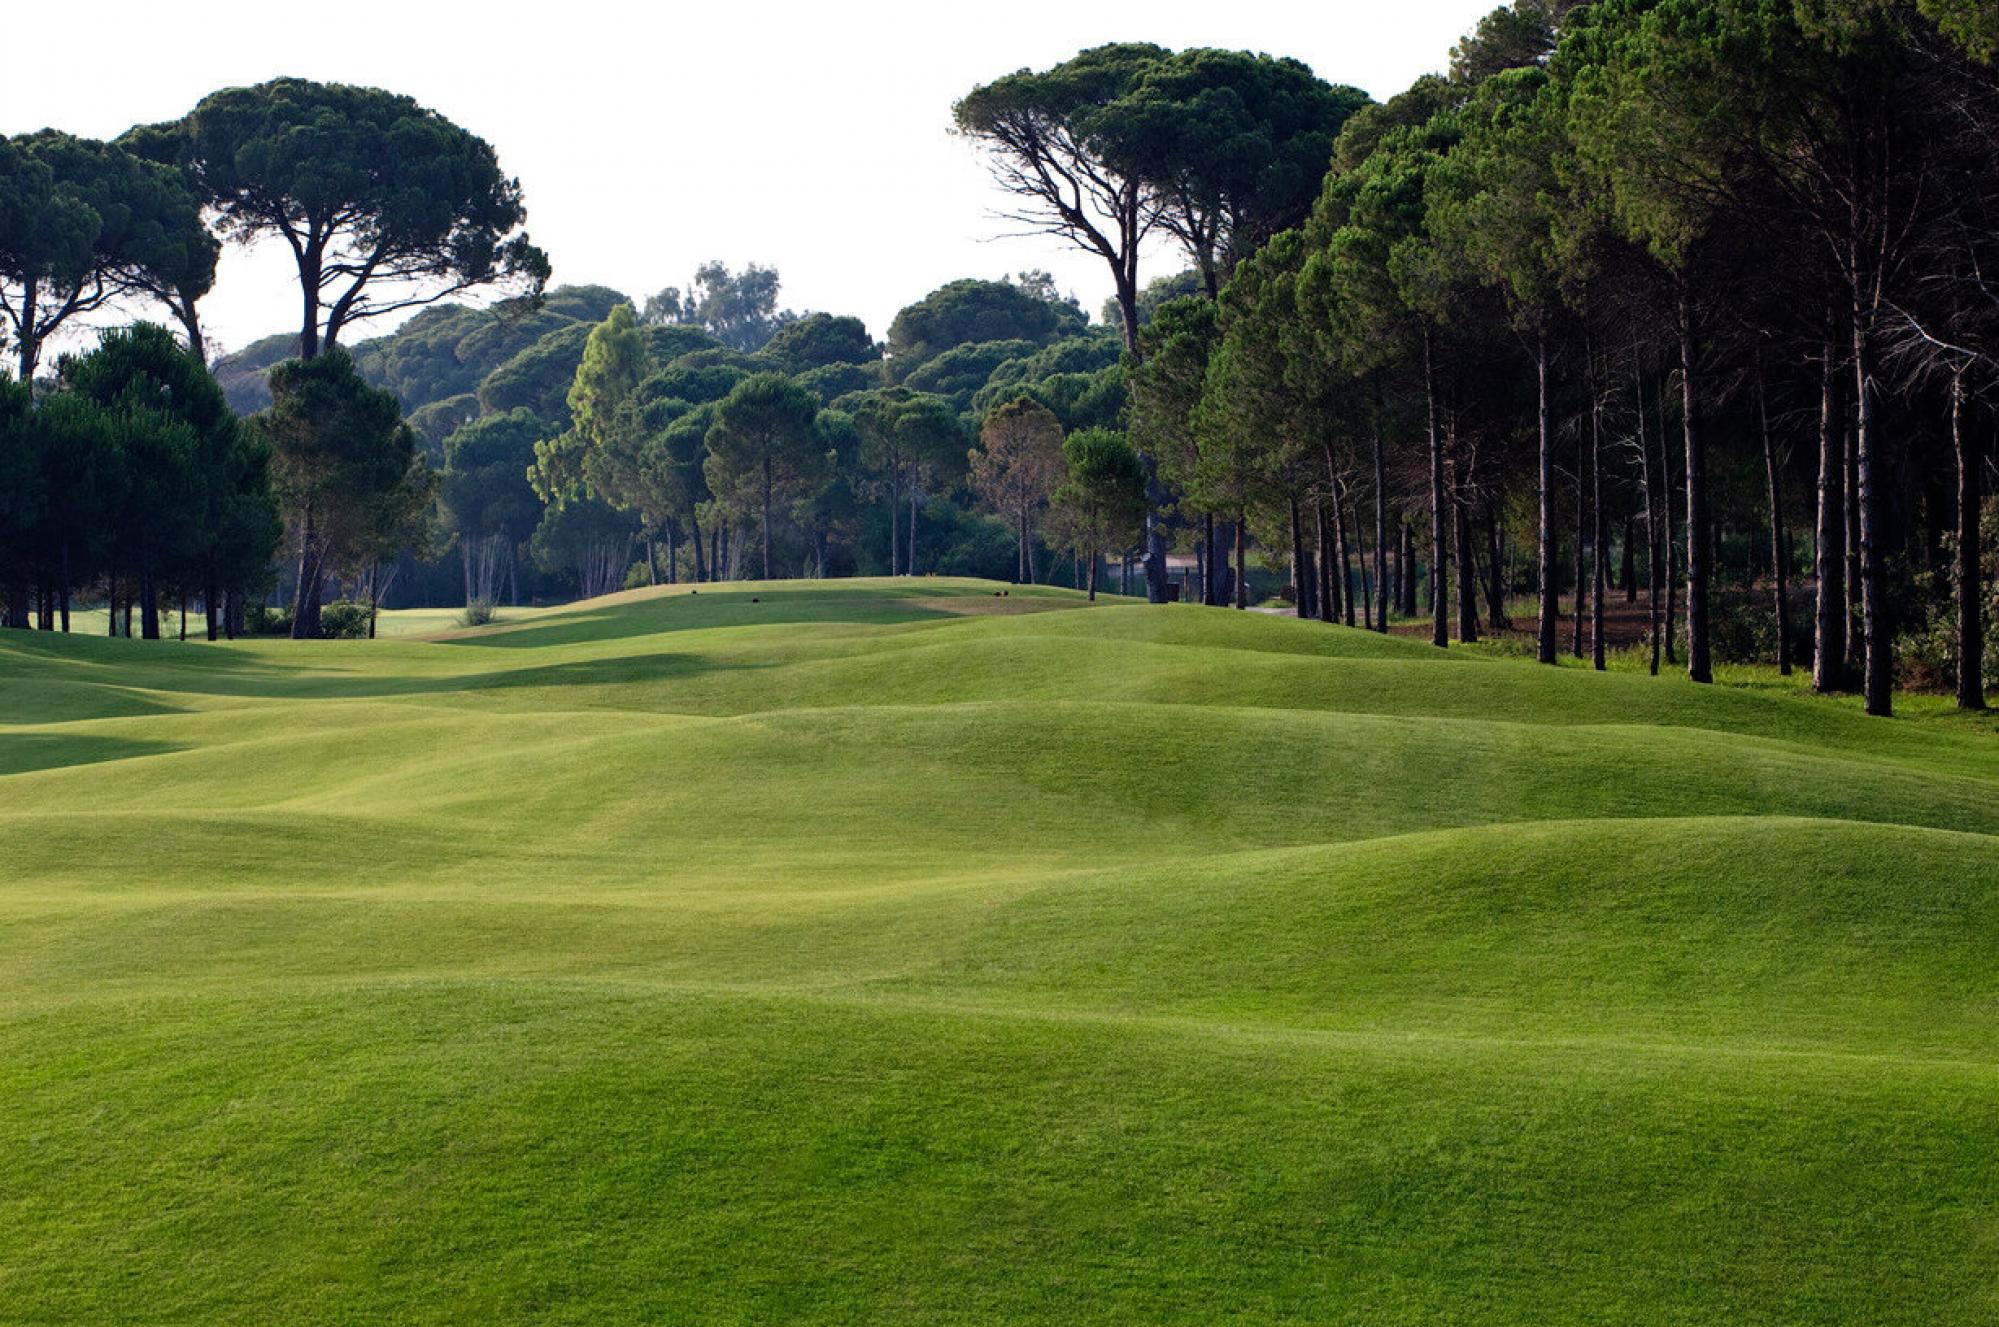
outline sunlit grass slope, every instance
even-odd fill
[[[1554,670],[1275,618],[938,580],[638,592],[463,632],[348,643],[164,644],[6,633],[0,663],[0,1322],[701,1322],[1968,1323],[1999,1321],[1999,749],[1991,724],[1933,712],[1885,723],[1789,690]]]

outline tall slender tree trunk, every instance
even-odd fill
[[[1338,617],[1338,605],[1333,567],[1335,556],[1325,504],[1323,500],[1314,504],[1314,511],[1318,557],[1317,574],[1319,618],[1325,622],[1335,622]]]
[[[772,577],[771,509],[773,498],[773,479],[771,462],[767,457],[762,464],[761,545],[762,565],[762,579],[769,581]]]
[[[1760,346],[1756,356],[1756,401],[1767,482],[1777,634],[1777,661],[1780,675],[1789,676],[1792,672],[1790,637],[1791,629],[1788,589],[1788,571],[1784,531],[1783,485],[1775,443],[1770,427]]]
[[[1861,602],[1862,587],[1858,483],[1856,407],[1848,405],[1842,423],[1845,504],[1843,514],[1845,533],[1845,597],[1842,626],[1845,642],[1844,652],[1846,675],[1849,681],[1857,680],[1857,672],[1864,655]]]
[[[1538,465],[1537,575],[1540,602],[1537,628],[1537,662],[1553,665],[1557,660],[1557,635],[1560,616],[1555,519],[1555,470],[1552,434],[1548,351],[1545,330],[1536,337]]]
[[[669,517],[664,524],[667,544],[666,578],[669,585],[678,584],[678,535],[677,520]]]
[[[907,574],[913,577],[916,573],[917,528],[918,508],[918,487],[916,474],[912,471],[908,494],[909,502],[908,519],[909,523],[906,553],[907,563]]]
[[[1958,628],[1957,707],[1964,710],[1983,710],[1986,705],[1982,677],[1984,648],[1983,595],[1981,587],[1980,476],[1981,459],[1975,454],[1965,424],[1965,388],[1962,369],[1951,380],[1951,423],[1957,471],[1956,587]]]
[[[1876,452],[1879,444],[1873,365],[1873,349],[1866,311],[1856,299],[1853,323],[1853,354],[1857,402],[1855,459],[1859,538],[1863,661],[1863,697],[1867,714],[1887,717],[1892,711],[1893,655],[1883,584]]]
[[[1677,617],[1678,572],[1676,547],[1678,526],[1673,507],[1674,491],[1671,435],[1667,428],[1667,383],[1662,380],[1656,404],[1661,456],[1660,464],[1662,516],[1660,531],[1664,557],[1664,614],[1663,655],[1668,667],[1676,663],[1675,636]]]
[[[317,639],[320,634],[319,606],[322,580],[321,555],[314,513],[308,505],[301,533],[298,572],[293,605],[292,639]]]
[[[1574,658],[1583,658],[1584,626],[1586,607],[1588,492],[1588,439],[1579,436],[1577,443],[1573,576],[1574,592],[1571,639],[1571,652]]]
[[[1663,624],[1661,594],[1664,572],[1662,564],[1659,513],[1655,505],[1655,489],[1645,427],[1645,402],[1643,370],[1634,353],[1634,378],[1640,482],[1647,541],[1649,672],[1656,677],[1660,670],[1661,637]]]
[[[1202,542],[1204,551],[1203,574],[1203,594],[1202,603],[1206,606],[1216,606],[1220,598],[1220,569],[1217,564],[1216,524],[1212,513],[1204,513]]]
[[[1378,417],[1373,426],[1374,498],[1376,539],[1375,550],[1378,609],[1376,629],[1385,634],[1388,627],[1389,599],[1387,559],[1388,524],[1385,449]]]
[[[1633,517],[1628,513],[1623,517],[1621,549],[1621,571],[1622,587],[1627,605],[1635,604],[1637,600],[1635,525]]]
[[[1447,648],[1449,643],[1447,611],[1444,590],[1446,559],[1446,527],[1443,447],[1438,425],[1432,338],[1427,328],[1423,336],[1424,371],[1431,488],[1432,526],[1432,555],[1430,575],[1430,594],[1433,619],[1432,644],[1438,648]]]
[[[1345,485],[1335,480],[1332,495],[1337,567],[1335,575],[1340,602],[1340,619],[1349,627],[1354,626],[1356,621],[1355,586],[1352,570],[1352,547],[1344,493]]]
[[[1097,593],[1099,566],[1102,560],[1100,551],[1093,546],[1089,552],[1088,563],[1088,584],[1087,597],[1090,602],[1095,602]]]
[[[31,276],[24,282],[17,325],[17,381],[32,388],[39,353],[39,342],[36,333],[39,280]],[[25,604],[18,622],[14,617],[10,606],[8,627],[25,628],[27,624]]]
[[[1488,562],[1485,580],[1489,626],[1494,630],[1508,630],[1512,624],[1506,607],[1508,583],[1503,522],[1497,498],[1492,498],[1487,501],[1486,520]]]
[[[1592,393],[1590,455],[1592,574],[1591,603],[1591,655],[1593,668],[1598,671],[1606,670],[1605,605],[1608,576],[1608,563],[1602,477],[1602,429],[1603,393],[1597,381],[1592,349],[1591,387]]]
[[[61,631],[68,635],[71,630],[71,599],[73,584],[73,573],[71,563],[71,551],[69,538],[66,532],[60,544],[59,585],[59,610]]]
[[[1304,546],[1301,515],[1295,489],[1289,497],[1289,515],[1292,550],[1292,571],[1294,615],[1302,620],[1312,615],[1311,593],[1308,588],[1310,569]]]
[[[1846,678],[1846,504],[1843,429],[1843,405],[1838,388],[1837,343],[1829,326],[1821,350],[1821,405],[1814,552],[1815,593],[1813,683],[1815,690],[1825,694],[1843,688]]]
[[[1710,683],[1713,677],[1709,623],[1709,586],[1712,539],[1704,436],[1699,421],[1695,380],[1695,347],[1692,304],[1683,279],[1678,304],[1678,333],[1682,380],[1682,404],[1687,492],[1687,592],[1688,676],[1696,683]]]
[[[1469,643],[1479,641],[1477,573],[1475,556],[1472,545],[1471,523],[1468,503],[1459,496],[1454,496],[1452,502],[1457,563],[1458,605],[1458,625],[1460,642]]]
[[[212,642],[218,638],[219,620],[222,610],[219,600],[220,594],[216,578],[212,570],[206,575],[203,595],[206,639]]]
[[[1400,614],[1406,619],[1414,617],[1416,613],[1418,576],[1413,529],[1406,515],[1399,522],[1400,530],[1398,548],[1398,589],[1401,596],[1399,607]]]
[[[1340,555],[1338,506],[1334,503],[1330,514],[1322,509],[1320,519],[1325,539],[1325,583],[1327,590],[1324,621],[1336,624],[1342,621],[1349,587],[1346,582]]]
[[[1234,538],[1235,552],[1235,574],[1234,597],[1235,607],[1239,610],[1246,610],[1248,606],[1248,590],[1246,570],[1246,514],[1239,509],[1235,524]]]
[[[1358,624],[1363,629],[1371,628],[1374,616],[1372,583],[1370,577],[1369,562],[1365,528],[1356,503],[1352,516],[1351,523],[1359,573],[1361,612]],[[1351,626],[1356,624],[1350,613],[1346,621]]]
[[[699,522],[698,511],[689,508],[690,536],[694,562],[694,578],[696,585],[710,581],[711,560],[704,557],[704,540]]]
[[[140,598],[142,638],[148,640],[160,640],[160,620],[156,566],[155,557],[150,549],[143,549],[140,556]]]

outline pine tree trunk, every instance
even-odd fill
[[[1965,389],[1961,370],[1953,379],[1951,393],[1951,421],[1957,471],[1957,514],[1956,583],[1958,632],[1957,705],[1962,710],[1983,710],[1986,704],[1982,676],[1984,648],[1983,595],[1980,583],[1981,557],[1981,530],[1980,459],[1974,452],[1965,425]]]
[[[1591,530],[1592,554],[1591,627],[1592,665],[1597,672],[1606,670],[1605,608],[1608,574],[1608,563],[1602,479],[1602,422],[1603,396],[1595,381],[1595,371],[1592,367],[1592,409],[1590,471],[1592,522]]]
[[[1677,621],[1677,525],[1673,503],[1675,488],[1672,475],[1671,436],[1667,428],[1667,386],[1662,380],[1656,405],[1660,444],[1660,463],[1662,518],[1660,532],[1663,554],[1664,610],[1663,653],[1667,666],[1675,665],[1675,625]]]
[[[154,556],[149,549],[141,552],[140,567],[140,598],[142,638],[148,640],[160,640],[160,621],[157,579]]]
[[[1621,563],[1621,577],[1627,606],[1637,602],[1637,590],[1635,552],[1635,523],[1632,515],[1628,514],[1623,517]]]
[[[1819,371],[1819,513],[1814,527],[1810,569],[1817,583],[1811,619],[1811,684],[1816,691],[1837,691],[1847,680],[1847,473],[1843,440],[1845,409],[1839,400],[1838,347],[1827,329]]]
[[[1248,593],[1246,569],[1246,534],[1245,513],[1239,510],[1235,525],[1234,537],[1235,553],[1235,571],[1234,602],[1237,610],[1245,610],[1248,606]]]
[[[1876,452],[1879,445],[1873,377],[1873,349],[1864,310],[1856,304],[1853,326],[1853,352],[1857,401],[1855,459],[1860,561],[1864,708],[1869,715],[1888,717],[1892,711],[1893,655],[1884,593]]]
[[[1318,600],[1319,616],[1322,621],[1331,623],[1338,621],[1338,605],[1333,568],[1335,553],[1325,503],[1321,501],[1314,504],[1318,559]]]
[[[1776,450],[1769,423],[1766,389],[1759,349],[1756,365],[1756,396],[1768,494],[1777,635],[1777,659],[1780,676],[1789,676],[1792,672],[1787,558],[1784,537],[1784,514],[1782,498],[1782,481]]]
[[[704,555],[704,541],[697,512],[690,508],[689,512],[690,528],[690,542],[692,549],[694,564],[694,580],[697,585],[708,582],[710,562]]]
[[[1359,576],[1361,599],[1361,612],[1358,624],[1362,629],[1371,628],[1373,621],[1373,592],[1365,531],[1357,506],[1350,514]],[[1355,625],[1354,619],[1350,613],[1347,620],[1350,626]]]
[[[1506,607],[1508,583],[1503,524],[1497,499],[1489,497],[1486,506],[1487,564],[1484,580],[1487,605],[1488,626],[1495,631],[1510,629],[1511,623]]]
[[[1586,605],[1587,549],[1588,442],[1579,436],[1576,476],[1573,576],[1574,601],[1572,618],[1571,653],[1577,659],[1583,658],[1584,624]]]
[[[1649,672],[1653,677],[1659,675],[1663,618],[1661,593],[1665,575],[1662,560],[1660,514],[1656,506],[1656,493],[1645,428],[1645,402],[1642,367],[1634,365],[1634,378],[1640,482],[1647,539]]]
[[[1289,514],[1292,549],[1292,571],[1294,614],[1299,620],[1311,617],[1311,595],[1306,585],[1310,574],[1303,538],[1303,530],[1297,497],[1294,491],[1289,498]]]
[[[1378,609],[1376,629],[1383,633],[1387,632],[1389,605],[1387,546],[1388,537],[1385,450],[1378,419],[1373,429],[1375,532],[1375,557]]]
[[[771,509],[773,498],[772,463],[767,457],[762,465],[761,545],[762,565],[762,579],[769,581],[772,577]]]
[[[901,509],[901,470],[899,465],[890,465],[890,487],[889,522],[891,541],[889,575],[893,577],[901,573],[900,521]]]
[[[1713,551],[1704,437],[1697,412],[1693,315],[1691,300],[1682,284],[1678,310],[1678,334],[1682,376],[1682,403],[1687,495],[1687,592],[1688,676],[1694,683],[1711,683],[1713,675],[1709,629],[1709,566]]]
[[[1549,359],[1544,332],[1536,340],[1538,461],[1537,575],[1540,602],[1537,626],[1537,662],[1553,665],[1557,659],[1557,635],[1560,616],[1555,519],[1555,479],[1549,382]]]
[[[314,516],[309,507],[301,534],[298,575],[293,604],[293,618],[291,635],[293,639],[317,639],[321,634],[319,609],[320,605],[322,573],[322,551],[319,547]]]
[[[1216,606],[1220,598],[1220,570],[1217,564],[1216,524],[1212,513],[1203,513],[1203,547],[1204,551],[1202,603],[1206,606]]]
[[[1859,496],[1855,414],[1858,408],[1848,407],[1842,413],[1844,486],[1845,570],[1845,599],[1842,609],[1842,629],[1844,637],[1845,678],[1855,681],[1864,653],[1864,644],[1861,633],[1861,604],[1862,582],[1860,555]]]
[[[1433,620],[1432,643],[1436,648],[1447,648],[1449,643],[1447,612],[1444,590],[1447,563],[1444,467],[1442,441],[1438,426],[1432,342],[1427,329],[1423,338],[1424,371],[1431,488],[1432,525],[1432,556],[1430,576],[1430,595]]]
[[[1401,595],[1400,612],[1404,618],[1414,618],[1416,614],[1418,573],[1416,561],[1413,529],[1405,515],[1400,524],[1398,586]]]
[[[1453,497],[1453,505],[1457,561],[1459,639],[1465,644],[1479,640],[1476,560],[1473,554],[1471,526],[1468,504],[1461,499]]]

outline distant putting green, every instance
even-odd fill
[[[448,613],[400,620],[376,642],[167,643],[0,633],[0,1323],[1970,1323],[1999,1321],[1999,734],[1934,707],[1888,722],[1789,689],[1545,668],[1281,618],[939,579],[645,590],[454,632]]]

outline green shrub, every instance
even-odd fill
[[[372,613],[367,604],[351,601],[341,601],[323,606],[321,613],[322,637],[329,639],[362,639],[368,636]]]
[[[488,598],[474,598],[467,603],[458,616],[459,625],[467,627],[479,627],[490,623],[495,619],[496,607],[494,601]]]
[[[289,608],[275,608],[265,604],[250,604],[245,611],[244,626],[245,633],[252,636],[289,636],[292,628],[293,614]]]

